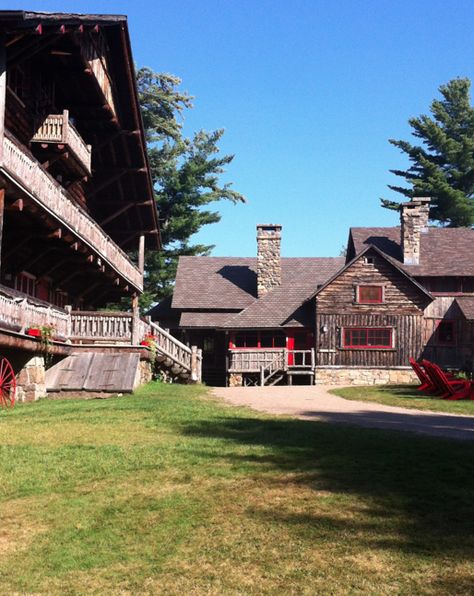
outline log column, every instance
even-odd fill
[[[5,42],[4,36],[0,36],[0,164],[3,164],[3,151],[4,137],[5,119],[6,97],[6,49],[4,44]]]

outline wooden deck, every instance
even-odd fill
[[[85,349],[107,349],[113,347],[117,349],[134,347],[149,351],[149,356],[176,375],[189,377],[192,381],[200,382],[202,373],[202,352],[194,347],[188,347],[158,325],[150,321],[126,312],[73,311],[69,308],[59,309],[42,301],[28,296],[4,286],[0,286],[0,333],[4,331],[18,339],[17,343],[19,348],[24,345],[24,339],[40,342],[40,337],[32,338],[28,330],[47,326],[52,328],[51,342],[56,345],[79,346]],[[142,344],[147,337],[153,339],[146,345]]]
[[[294,376],[309,376],[314,383],[315,359],[315,349],[303,350],[290,350],[283,348],[281,349],[237,349],[229,350],[229,363],[228,372],[246,375],[258,375],[258,379],[261,386],[275,384],[285,379],[291,386]]]

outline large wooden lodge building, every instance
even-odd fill
[[[153,309],[152,316],[181,336],[184,341],[197,344],[203,351],[203,379],[212,384],[333,383],[362,384],[411,381],[413,377],[408,358],[427,358],[447,367],[472,371],[474,352],[474,263],[472,256],[473,229],[428,227],[429,199],[420,198],[401,205],[401,226],[388,228],[352,228],[349,233],[346,258],[285,258],[280,256],[281,225],[257,225],[257,258],[182,257],[179,263],[174,296]]]
[[[165,331],[138,316],[138,296],[143,289],[144,249],[160,247],[160,233],[137,94],[126,16],[59,14],[0,10],[0,356],[8,358],[18,378],[20,399],[33,399],[49,390],[129,391],[149,376],[150,351],[175,375],[190,376],[192,359],[197,379],[199,354],[176,340]],[[101,312],[106,304],[127,296],[132,300],[133,312]],[[44,349],[57,363],[48,377],[44,370]],[[141,345],[146,335],[157,337],[153,350]],[[135,262],[128,255],[133,252],[139,256]]]

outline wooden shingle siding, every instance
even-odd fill
[[[363,256],[349,268],[334,280],[323,290],[317,295],[317,312],[342,312],[358,314],[365,312],[395,312],[399,314],[420,314],[427,303],[426,297],[416,288],[412,282],[381,256],[371,251],[366,254],[373,259],[373,264],[366,263]],[[355,300],[355,293],[357,285],[379,285],[384,286],[384,302],[379,304],[358,304]]]

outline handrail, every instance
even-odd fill
[[[11,178],[15,179],[29,194],[66,227],[79,237],[95,252],[110,265],[134,287],[141,291],[143,287],[143,276],[139,269],[132,263],[127,255],[103,230],[91,216],[73,201],[71,196],[42,168],[41,164],[28,153],[10,133],[6,132],[4,140],[3,167]]]

